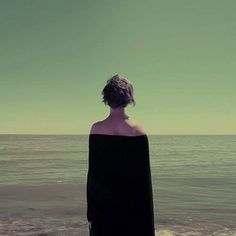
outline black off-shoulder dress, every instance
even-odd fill
[[[149,143],[147,134],[136,136],[129,136],[100,134],[89,134],[89,163],[87,178],[87,220],[91,222],[90,236],[155,236],[154,212],[151,173],[149,153]]]

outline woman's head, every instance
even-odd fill
[[[132,85],[130,81],[127,79],[117,74],[108,79],[106,83],[106,84],[101,93],[103,96],[103,102],[107,105],[108,105],[112,108],[122,107],[126,107],[129,103],[135,105],[136,103],[133,97],[134,90]]]

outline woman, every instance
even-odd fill
[[[87,179],[87,217],[89,224],[89,228],[90,236],[155,236],[153,199],[151,175],[149,156],[149,149],[148,138],[142,126],[130,120],[128,115],[125,112],[125,107],[129,104],[136,104],[133,97],[133,87],[128,79],[115,74],[112,78],[108,79],[106,85],[102,91],[103,98],[103,102],[110,107],[110,113],[107,118],[92,125],[89,137],[89,165]]]

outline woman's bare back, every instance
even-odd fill
[[[90,134],[94,133],[99,134],[116,135],[133,136],[137,136],[145,134],[145,132],[142,126],[136,122],[132,121],[128,119],[121,120],[117,119],[118,120],[112,119],[104,119],[106,120],[99,121],[94,123],[91,128],[90,133]]]

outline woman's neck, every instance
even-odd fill
[[[125,112],[125,108],[123,107],[120,107],[116,108],[110,108],[110,113],[108,117],[110,119],[128,119],[129,117]]]

